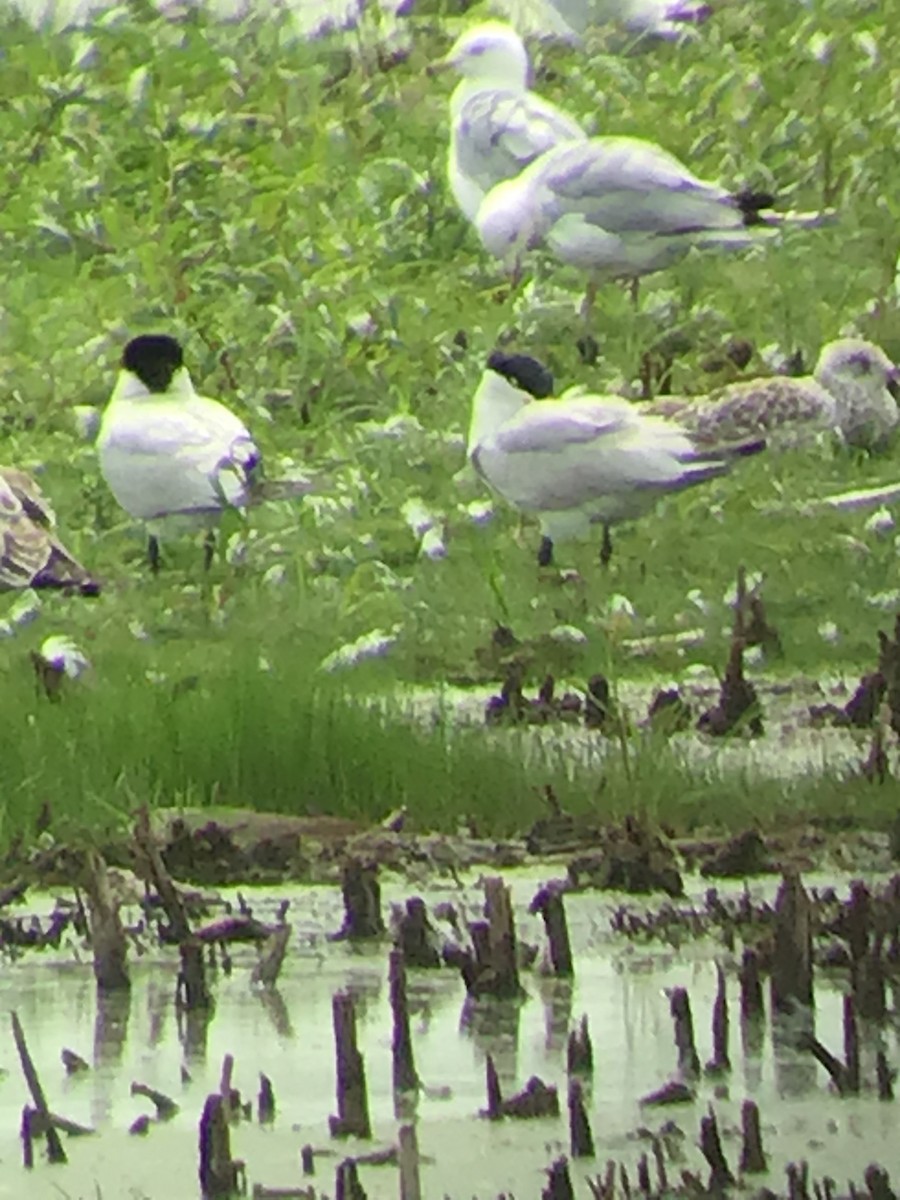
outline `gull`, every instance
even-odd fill
[[[757,439],[727,446],[701,447],[678,422],[643,413],[640,407],[620,397],[592,395],[572,387],[558,399],[550,399],[554,387],[551,372],[533,357],[493,351],[474,395],[467,444],[467,456],[480,477],[512,506],[538,516],[542,537],[537,564],[547,567],[552,562],[554,542],[567,538],[584,536],[595,522],[604,526],[601,560],[606,565],[611,555],[610,525],[640,516],[664,496],[724,475],[738,458],[765,449],[765,440]]]
[[[55,536],[56,519],[52,507],[34,478],[18,468],[0,466],[0,590],[59,588],[78,590],[82,595],[93,596],[100,593],[100,585]]]
[[[466,218],[474,224],[484,197],[496,184],[516,176],[537,157],[560,143],[586,140],[587,135],[573,117],[528,89],[529,60],[522,40],[510,25],[497,21],[487,21],[468,30],[459,37],[445,57],[429,66],[429,73],[452,69],[462,76],[450,99],[451,136],[448,157],[448,178],[454,199]]]
[[[125,347],[116,384],[102,418],[97,440],[101,471],[116,500],[129,515],[146,523],[149,535],[148,556],[154,574],[160,567],[159,539],[164,529],[205,528],[204,563],[210,567],[215,543],[214,530],[223,512],[230,508],[243,512],[250,503],[304,494],[315,486],[307,479],[263,481],[261,452],[243,422],[221,402],[197,394],[185,365],[182,347],[175,338],[161,333],[134,337]]]
[[[679,40],[692,38],[696,26],[707,19],[712,13],[711,7],[700,0],[548,0],[574,34],[583,35],[590,29],[612,25],[637,38],[651,40]]]
[[[644,411],[676,420],[690,430],[699,443],[736,440],[763,435],[770,447],[799,447],[827,431],[834,431],[845,444],[873,450],[887,443],[899,423],[900,370],[877,345],[859,338],[843,338],[827,343],[821,351],[812,375],[791,378],[780,376],[744,381],[727,385],[706,397],[664,397],[642,406]]]
[[[831,218],[831,213],[764,213],[774,202],[769,193],[730,192],[719,184],[700,179],[662,147],[639,138],[611,136],[559,144],[538,157],[515,178],[498,183],[482,201],[475,224],[485,249],[508,265],[517,262],[524,250],[544,246],[562,262],[588,270],[592,276],[585,302],[585,316],[590,312],[599,279],[631,279],[672,266],[692,249],[746,249],[787,225],[816,226]]]

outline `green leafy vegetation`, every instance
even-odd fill
[[[549,648],[533,665],[579,681],[593,672],[678,676],[689,663],[723,664],[731,613],[724,599],[740,563],[765,576],[764,600],[784,653],[766,666],[785,675],[852,673],[872,667],[877,633],[899,602],[895,538],[865,531],[866,512],[801,514],[820,495],[895,479],[893,459],[824,450],[748,461],[729,479],[674,499],[619,537],[610,570],[599,569],[596,545],[565,547],[560,559],[582,577],[566,583],[540,577],[534,562],[538,531],[504,510],[478,525],[464,507],[480,493],[457,482],[470,397],[488,351],[501,339],[548,360],[562,385],[635,379],[662,336],[677,330],[684,349],[673,365],[673,390],[707,390],[703,363],[733,336],[814,361],[821,343],[852,329],[900,357],[900,326],[894,276],[900,241],[896,164],[900,111],[894,68],[900,46],[898,2],[724,5],[694,43],[627,58],[558,47],[537,49],[537,86],[596,130],[654,137],[705,177],[776,191],[792,209],[836,205],[841,221],[743,257],[698,256],[644,285],[638,312],[615,286],[602,290],[595,315],[596,364],[581,361],[580,276],[536,261],[535,278],[514,296],[453,205],[444,180],[449,82],[424,74],[457,26],[436,17],[408,18],[403,54],[378,46],[378,31],[304,42],[273,16],[218,23],[191,7],[174,23],[139,5],[113,7],[85,30],[54,34],[2,17],[0,232],[4,270],[0,354],[1,460],[35,470],[58,511],[63,539],[105,584],[99,600],[44,596],[40,619],[0,644],[4,838],[27,826],[44,800],[89,826],[114,821],[138,800],[231,803],[375,815],[406,801],[422,824],[451,828],[464,813],[490,829],[509,829],[542,812],[541,787],[551,779],[572,806],[623,810],[637,801],[661,818],[716,822],[793,809],[852,810],[858,785],[727,782],[686,769],[666,749],[633,740],[629,773],[614,754],[603,777],[567,777],[565,762],[524,763],[517,737],[415,730],[341,699],[402,684],[491,678],[482,653],[498,623]],[[323,472],[322,495],[306,502],[273,504],[227,526],[209,579],[196,544],[170,542],[159,579],[144,568],[142,533],[118,510],[100,479],[94,449],[76,433],[74,406],[106,402],[125,338],[156,329],[182,338],[197,387],[236,408],[258,436],[274,478],[287,465]],[[86,650],[94,669],[54,706],[36,691],[28,655],[48,633],[65,633]],[[383,660],[326,682],[324,656],[376,629],[397,639]],[[430,561],[401,511],[412,496],[436,514],[449,553]],[[628,639],[699,627],[705,641],[685,652],[665,643],[636,663]],[[889,794],[859,785],[859,807],[890,806]],[[587,636],[563,649],[547,635],[572,624]]]

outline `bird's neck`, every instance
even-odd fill
[[[451,120],[455,122],[468,100],[474,96],[487,91],[501,91],[511,93],[525,92],[528,88],[524,76],[520,79],[513,75],[501,78],[471,77],[463,77],[456,86],[450,98],[450,110]]]
[[[484,440],[494,434],[501,426],[514,417],[527,402],[528,398],[501,376],[493,372],[487,372],[481,381],[473,399],[467,446],[468,458]]]
[[[188,400],[196,394],[188,371],[182,367],[175,372],[165,392],[151,392],[140,378],[134,372],[121,370],[109,403],[128,402],[144,402],[151,403],[166,400]]]

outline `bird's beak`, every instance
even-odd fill
[[[900,403],[900,365],[893,367],[887,374],[887,389],[896,402]]]
[[[446,56],[430,63],[426,68],[426,74],[431,77],[443,74],[453,69],[456,65],[454,58],[451,56]]]

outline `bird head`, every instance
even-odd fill
[[[498,21],[488,21],[469,29],[460,36],[445,56],[432,64],[428,69],[429,75],[452,69],[465,78],[497,81],[524,88],[528,74],[528,58],[523,42],[511,25]]]
[[[139,335],[128,342],[124,349],[121,366],[123,371],[129,372],[138,378],[151,394],[165,393],[169,388],[176,373],[184,367],[182,347],[176,339],[167,334]]]
[[[850,441],[860,441],[853,436],[855,429],[872,426],[877,440],[900,422],[897,401],[900,396],[900,370],[878,345],[856,338],[844,338],[830,343],[823,349],[815,370],[816,381],[834,395],[838,405],[839,422]],[[863,444],[872,439],[866,436],[862,440]]]

